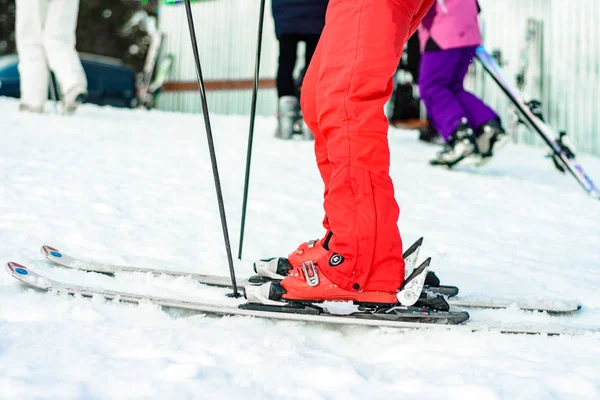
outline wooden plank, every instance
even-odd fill
[[[221,80],[217,81],[204,81],[206,91],[227,90],[248,90],[253,88],[253,80]],[[166,82],[161,89],[166,92],[190,91],[194,91],[198,90],[198,84],[194,81],[182,81],[176,82],[170,81],[172,82]],[[264,89],[277,87],[274,79],[265,79],[259,81],[258,89]]]
[[[426,128],[430,125],[429,124],[427,120],[415,119],[412,119],[408,120],[395,120],[391,121],[391,125],[392,125],[397,128],[408,129],[422,129]]]

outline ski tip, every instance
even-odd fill
[[[425,238],[421,237],[407,249],[405,250],[403,254],[403,258],[406,259],[412,255],[414,253],[422,246],[424,239]]]
[[[10,273],[14,274],[23,275],[27,275],[29,274],[29,270],[24,266],[18,263],[14,262],[7,262],[7,267]]]
[[[583,307],[582,303],[578,301],[574,301],[574,302],[569,308],[568,305],[565,305],[564,309],[556,312],[550,312],[549,310],[549,313],[556,314],[568,314],[576,312],[581,310]]]
[[[39,289],[48,290],[52,287],[52,281],[38,274],[34,271],[26,267],[21,264],[14,262],[8,262],[6,265],[7,272],[13,277],[18,280],[28,285]]]
[[[48,257],[46,258],[52,257],[59,258],[63,257],[60,251],[48,245],[43,245],[40,250],[43,256]]]

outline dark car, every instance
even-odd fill
[[[116,107],[131,107],[135,104],[136,92],[135,83],[136,79],[134,70],[126,66],[119,59],[89,54],[81,53],[80,57],[88,82],[88,89],[89,95],[86,102],[101,105],[108,105]],[[18,65],[18,54],[11,54],[0,57],[0,96],[20,97]]]

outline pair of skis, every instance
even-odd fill
[[[46,245],[41,248],[42,255],[54,264],[73,269],[112,275],[119,273],[148,273],[158,276],[163,275],[173,277],[185,277],[203,284],[211,286],[232,289],[232,284],[230,278],[225,276],[211,275],[177,271],[152,269],[133,266],[126,266],[105,264],[94,261],[88,261],[75,258],[52,247]],[[448,302],[451,306],[458,307],[487,308],[500,309],[507,308],[513,305],[525,311],[546,311],[552,313],[568,313],[578,311],[582,305],[576,301],[539,300],[513,300],[501,299],[489,300],[457,297],[459,289],[455,286],[440,286],[438,287],[425,287],[426,291],[433,295],[439,294],[448,298]],[[405,257],[408,265],[415,265],[422,239],[415,243],[416,251],[407,250]],[[238,278],[236,282],[238,287],[244,287],[254,284],[262,283],[261,277],[256,276],[248,279]]]
[[[585,191],[594,198],[600,199],[600,188],[598,188],[583,168],[576,160],[572,147],[568,145],[568,138],[563,133],[556,139],[553,130],[536,116],[530,107],[525,102],[519,90],[506,79],[503,75],[500,67],[492,55],[486,50],[484,46],[479,46],[476,50],[476,57],[486,71],[498,85],[512,103],[521,120],[531,131],[537,133],[550,149],[550,155],[557,169],[563,173],[567,171],[571,174]]]
[[[347,315],[332,314],[322,305],[291,304],[284,307],[272,308],[259,305],[244,303],[236,306],[204,303],[173,298],[167,298],[86,287],[50,279],[25,266],[10,261],[6,266],[7,272],[16,279],[33,288],[48,291],[56,291],[74,295],[91,296],[99,295],[109,299],[135,303],[147,301],[166,307],[189,310],[216,315],[237,315],[286,320],[348,325],[381,326],[403,328],[462,329],[469,331],[491,330],[507,333],[546,334],[577,334],[585,332],[580,330],[525,327],[492,327],[485,325],[464,324],[469,318],[469,314],[463,311],[454,311],[444,312],[417,307],[359,308],[354,312]],[[188,277],[200,283],[220,287],[232,287],[227,277],[163,270],[159,270],[128,266],[112,265],[78,259],[49,246],[42,246],[41,253],[54,264],[73,269],[113,275],[120,272],[139,273],[147,273],[177,277]],[[504,308],[515,305],[515,301],[505,300],[488,301],[461,299],[455,296],[459,290],[452,286],[441,286],[437,288],[424,288],[430,294],[446,294],[449,303],[454,307]],[[573,313],[580,309],[582,305],[577,302],[551,301],[526,302],[516,305],[524,310],[547,311],[551,313]],[[415,265],[422,239],[412,246],[410,254],[405,254],[408,264]],[[250,280],[238,279],[238,287],[253,284]]]
[[[239,315],[312,322],[323,322],[339,324],[397,327],[403,328],[412,327],[425,327],[431,325],[457,325],[469,319],[468,312],[453,312],[416,306],[412,307],[379,304],[375,305],[363,304],[354,307],[353,313],[343,315],[331,313],[321,304],[289,302],[291,303],[263,304],[249,302],[233,306],[197,302],[174,298],[166,298],[149,295],[142,295],[82,286],[58,281],[45,277],[33,270],[17,263],[7,263],[7,271],[11,276],[32,287],[48,291],[56,291],[76,295],[89,296],[100,295],[106,298],[135,303],[147,301],[166,307],[190,310],[211,314],[224,315]],[[166,275],[174,277],[190,277],[201,283],[222,287],[231,287],[232,283],[224,277],[112,265],[106,265],[92,261],[88,262],[67,255],[50,246],[43,246],[41,252],[49,260],[59,265],[74,269],[111,274],[125,272],[151,273],[155,275]],[[422,241],[420,238],[404,255],[409,269],[415,266]],[[259,276],[258,280],[239,280],[236,285],[255,288],[253,281],[259,284],[264,283]],[[456,294],[457,287],[441,287],[436,290],[447,291],[451,294]],[[428,259],[421,267],[428,265]],[[427,299],[431,303],[436,301]]]

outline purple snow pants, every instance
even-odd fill
[[[497,114],[481,100],[464,89],[463,81],[475,53],[475,47],[463,47],[451,49],[434,51],[427,51],[422,54],[420,67],[419,80],[420,95],[425,104],[428,115],[434,126],[446,141],[460,124],[462,118],[466,118],[470,127],[475,131],[484,123],[497,118]]]

